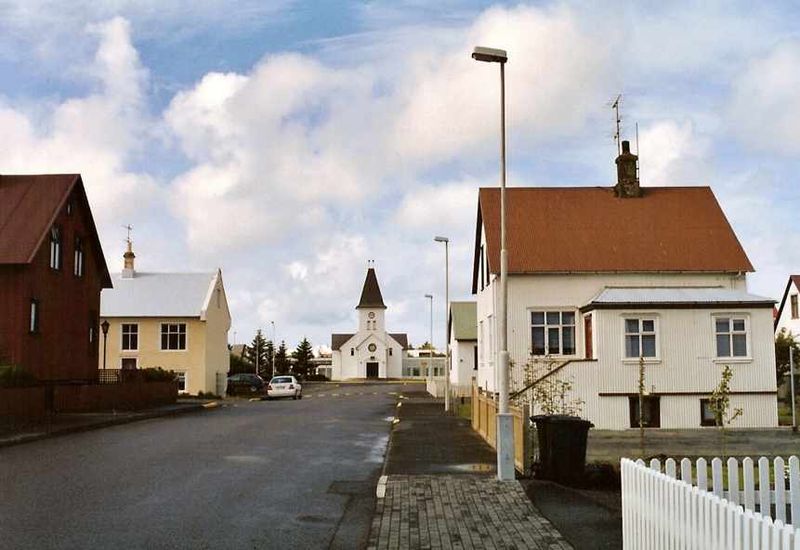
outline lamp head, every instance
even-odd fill
[[[433,299],[433,295],[429,294],[425,294],[425,298]]]
[[[506,50],[476,46],[471,56],[477,61],[488,62],[507,63],[508,57]]]
[[[449,239],[446,237],[440,236],[436,236],[434,239],[434,241],[439,242],[449,243]]]
[[[106,320],[104,320],[101,324],[101,329],[103,334],[106,335],[107,335],[110,325],[108,321]]]

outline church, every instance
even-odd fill
[[[331,380],[337,380],[359,378],[400,378],[403,374],[403,358],[408,347],[407,334],[391,333],[386,332],[385,317],[387,307],[383,300],[375,269],[369,266],[367,272],[360,299],[356,308],[358,312],[358,329],[357,333],[332,334],[331,340],[332,356]]]

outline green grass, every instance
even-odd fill
[[[457,416],[471,420],[471,403],[456,403],[456,416]]]

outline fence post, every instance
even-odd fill
[[[532,448],[530,422],[530,406],[525,403],[522,407],[523,439],[523,475],[528,476],[532,474]]]
[[[791,509],[791,522],[795,528],[800,528],[800,458],[793,456],[789,458],[790,497]],[[795,545],[796,549],[800,544],[800,535],[797,536],[798,541]]]
[[[775,519],[786,523],[786,501],[785,478],[785,466],[783,458],[777,457],[773,461],[774,467],[775,509]]]

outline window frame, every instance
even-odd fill
[[[30,302],[29,313],[29,334],[40,334],[40,301],[35,298],[31,298]]]
[[[642,332],[642,321],[654,321],[654,329],[652,333],[655,337],[655,355],[651,357],[641,357],[646,364],[647,363],[657,363],[661,362],[660,343],[660,315],[650,312],[643,313],[638,311],[637,313],[624,313],[620,315],[621,331],[621,343],[622,361],[625,363],[639,363],[640,357],[628,357],[627,354],[627,336],[634,333],[628,333],[626,325],[628,320],[633,320],[635,319],[639,321],[639,343],[640,355],[642,350],[641,339],[642,336],[652,334],[649,332]]]
[[[63,233],[61,227],[57,225],[53,225],[50,229],[49,248],[49,266],[52,271],[61,271],[63,264]]]
[[[712,361],[716,363],[735,363],[752,362],[752,351],[751,332],[750,317],[749,313],[723,312],[715,312],[711,314],[711,326],[713,357]],[[744,330],[746,351],[745,356],[739,356],[733,355],[733,335],[738,334],[742,334],[742,331],[733,331],[733,320],[744,320],[745,326]],[[726,334],[729,336],[730,356],[719,356],[719,351],[717,343],[717,338],[718,334]],[[729,332],[721,333],[717,333],[717,320],[723,318],[729,318]]]
[[[139,337],[139,323],[120,323],[120,352],[135,352],[139,351],[139,345],[138,347]],[[132,348],[125,348],[125,327],[136,327],[135,333],[136,341],[136,347]]]
[[[790,318],[793,320],[800,318],[800,306],[798,303],[800,300],[799,294],[791,294],[790,297]]]
[[[577,320],[583,318],[576,307],[570,306],[537,306],[527,308],[528,331],[528,348],[529,354],[533,357],[554,357],[577,358],[579,354],[578,343],[578,338],[579,334]],[[544,354],[534,354],[534,343],[533,332],[535,327],[542,327],[544,330]],[[558,353],[550,353],[548,338],[548,329],[556,327],[559,329],[559,346]],[[573,352],[569,354],[563,353],[564,345],[564,327],[572,327],[573,332],[572,336],[573,340]],[[559,313],[559,324],[554,326],[547,323],[547,313]],[[534,325],[533,316],[534,313],[542,313],[544,316],[544,324],[538,324]],[[573,317],[573,321],[571,325],[567,325],[563,324],[563,313],[571,313]]]
[[[83,242],[80,236],[75,236],[74,242],[73,265],[73,275],[78,278],[82,278],[85,270],[85,256],[83,248]]]
[[[186,352],[189,348],[188,326],[186,322],[160,322],[159,341],[159,350],[163,352]],[[175,349],[165,348],[163,346],[164,326],[169,327],[169,325],[177,325],[179,328],[182,324],[184,328],[184,347]],[[173,333],[167,332],[168,342],[169,344],[169,335]],[[180,341],[180,328],[177,334]]]
[[[710,407],[711,399],[709,398],[703,398],[699,400],[700,408],[700,427],[717,427],[717,422],[713,410],[709,409],[714,417],[710,420],[705,419],[704,414],[704,407],[706,406]]]
[[[639,395],[632,395],[628,396],[629,412],[629,422],[630,428],[639,428],[638,419],[634,415],[638,415],[638,403]],[[661,428],[661,410],[660,403],[661,395],[648,395],[643,398],[644,403],[657,403],[658,413],[655,424],[652,423],[652,417],[650,423],[644,425],[643,428]],[[647,407],[653,405],[646,405],[643,409]]]

